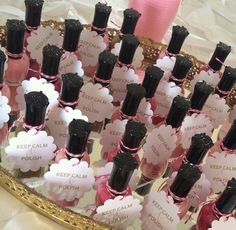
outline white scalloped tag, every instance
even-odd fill
[[[172,197],[167,195],[164,191],[160,191],[162,192],[152,192],[146,196],[145,195],[143,206],[142,214],[141,218],[142,222],[142,229],[149,230],[162,230],[166,229],[176,230],[178,225],[180,221],[178,214],[179,209],[177,205],[175,205]]]
[[[112,100],[113,102],[113,97],[111,96],[108,88],[104,87],[103,88],[101,84],[93,84],[89,82],[81,88],[80,94],[79,97],[79,102],[78,107],[82,112],[85,116],[86,115],[91,123],[98,121],[100,122],[109,117],[112,115],[113,107]]]
[[[20,110],[24,110],[25,108],[25,103],[24,94],[26,94],[33,91],[38,91],[36,92],[42,91],[48,98],[49,102],[49,106],[47,107],[47,111],[51,110],[52,108],[56,106],[58,102],[57,100],[59,96],[59,94],[55,89],[54,85],[50,83],[49,83],[44,79],[38,79],[34,77],[33,77],[29,79],[31,80],[26,80],[22,81],[21,86],[20,85],[17,89],[16,102],[18,103]]]
[[[4,123],[8,122],[9,118],[9,114],[8,116],[9,112],[10,114],[11,108],[8,103],[8,98],[5,96],[0,96],[0,115],[1,113],[0,118],[0,130],[3,127]]]
[[[60,33],[58,30],[52,29],[52,28],[48,26],[46,27],[41,27],[41,26],[30,35],[27,40],[28,46],[27,44],[27,49],[30,53],[31,58],[36,60],[38,62],[36,63],[42,64],[43,54],[42,52],[45,45],[46,46],[47,44],[54,45],[61,47],[62,45],[63,39],[60,35]]]
[[[73,158],[69,160],[65,159],[60,160],[58,164],[52,164],[50,167],[50,171],[44,174],[45,181],[45,185],[50,195],[58,200],[62,200],[71,201],[81,198],[85,193],[92,189],[95,179],[93,175],[93,169],[89,167],[87,162],[83,161],[79,162],[79,159]]]
[[[210,230],[219,230],[226,229],[231,230],[236,229],[236,221],[235,217],[223,217],[225,216],[222,217],[218,220],[214,220],[211,224],[211,228],[207,229]]]
[[[122,136],[125,130],[126,125],[128,120],[124,120],[120,121],[121,120],[116,120],[112,123],[107,124],[105,130],[104,129],[101,133],[100,145],[101,143],[102,147],[101,153],[102,155],[109,152],[115,148],[116,148],[118,143]]]
[[[154,164],[163,162],[169,158],[176,147],[176,143],[177,139],[176,130],[174,129],[169,125],[167,126],[163,124],[159,127],[152,130],[148,135],[146,139],[146,142],[143,147],[144,155],[143,157],[147,160],[148,163],[150,163]]]
[[[227,117],[229,109],[230,109],[226,102],[224,98],[220,98],[218,94],[210,94],[208,98],[204,105],[202,110],[210,117],[212,123],[214,128],[218,128],[219,125],[223,124]]]
[[[229,121],[232,125],[233,122],[236,118],[236,106],[235,104],[231,110],[230,109],[229,117]]]
[[[6,157],[9,162],[14,169],[19,169],[24,172],[30,171],[36,171],[43,167],[48,165],[50,161],[54,158],[54,152],[56,149],[56,145],[54,144],[54,140],[52,136],[48,136],[45,131],[39,131],[32,129],[27,132],[23,131],[19,132],[17,136],[10,139],[9,144],[5,150],[7,156]]]
[[[105,42],[104,43],[104,39],[102,36],[98,35],[96,31],[83,30],[81,33],[78,49],[83,65],[83,66],[87,67],[88,66],[94,66],[96,65],[98,61],[98,57],[101,52],[105,50],[107,46]]]
[[[190,145],[192,136],[196,135],[194,134],[205,133],[210,136],[212,135],[213,124],[212,126],[210,119],[207,115],[203,114],[198,114],[194,113],[190,116],[187,116],[185,117],[180,129],[182,140],[182,145],[184,149],[187,149]]]
[[[134,68],[140,68],[142,64],[142,62],[144,58],[143,52],[143,48],[140,46],[139,45],[135,52],[133,60],[132,65]],[[117,56],[119,55],[122,43],[122,39],[119,43],[115,43],[114,47],[111,51],[111,53],[112,53]]]
[[[84,120],[88,122],[88,118],[86,116],[82,115],[81,111],[77,109],[73,110],[72,108],[68,107],[64,109],[60,108],[61,107],[56,107],[56,109],[51,112],[48,117],[47,123],[46,124],[50,130],[50,134],[54,137],[54,141],[58,148],[62,148],[65,147],[67,141],[68,133],[68,126],[70,122],[74,119],[80,119]]]
[[[197,82],[204,81],[208,84],[212,86],[214,88],[215,88],[220,80],[220,75],[217,73],[212,72],[214,71],[209,70],[206,72],[205,70],[201,70],[203,71],[200,71],[200,73],[195,75],[193,79],[190,83],[190,92],[193,93],[195,85]]]
[[[94,217],[95,220],[103,222],[109,225],[110,226],[121,229],[126,229],[128,226],[133,225],[136,219],[140,218],[141,214],[142,207],[139,200],[138,199],[134,199],[133,196],[129,195],[129,196],[124,197],[122,196],[118,196],[114,198],[116,199],[110,199],[105,202],[104,205],[98,207],[96,211],[97,212]]]
[[[59,72],[60,74],[71,73],[77,73],[81,78],[84,74],[84,70],[82,68],[82,62],[78,60],[77,56],[75,54],[71,54],[61,59],[59,68]]]
[[[96,180],[94,185],[94,189],[97,190],[98,186],[110,177],[111,172],[113,167],[113,162],[108,162],[104,167],[98,168],[96,175]],[[135,190],[136,187],[139,180],[138,171],[139,170],[135,169],[129,182],[129,186],[132,191]]]
[[[206,158],[205,164],[203,166],[203,171],[205,174],[207,179],[211,182],[211,186],[214,192],[215,193],[222,192],[227,184],[228,180],[232,179],[232,177],[235,177],[236,169],[236,152],[229,154],[225,152],[215,152],[211,155],[207,155],[209,156]]]
[[[155,98],[157,102],[157,109],[153,112],[156,114],[163,116],[163,117],[167,115],[171,106],[173,100],[177,95],[181,95],[181,88],[177,86],[176,85],[174,82],[168,82],[161,80],[158,86],[155,94]]]
[[[175,64],[176,61],[176,57],[174,57],[164,56],[163,58],[157,59],[156,64],[153,66],[156,66],[163,70],[164,72],[164,76],[163,74],[162,80],[168,81]]]
[[[152,124],[152,121],[153,111],[152,111],[150,102],[146,101],[146,100],[144,97],[141,101],[140,105],[139,105],[137,113],[136,120],[147,125]]]
[[[113,94],[114,101],[120,101],[124,100],[127,91],[126,86],[126,85],[132,83],[139,83],[139,78],[138,76],[133,69],[129,68],[128,68],[125,66],[121,67],[123,68],[117,67],[115,67],[113,71],[111,85],[110,83],[111,90]]]
[[[187,197],[187,202],[192,206],[196,208],[198,208],[201,203],[206,201],[207,198],[211,191],[211,183],[206,178],[204,173],[202,173],[200,179],[195,183],[193,187],[189,193]]]

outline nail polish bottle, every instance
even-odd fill
[[[78,99],[80,91],[84,83],[83,80],[83,78],[77,75],[79,74],[76,73],[66,73],[68,74],[63,74],[61,78],[62,80],[61,90],[59,99],[57,100],[59,101],[58,106],[61,108],[70,107],[73,109],[75,109],[79,102]]]
[[[11,107],[10,120],[10,124],[14,122],[18,117],[20,112],[17,103],[15,99],[16,95],[16,89],[26,77],[29,67],[29,59],[27,55],[24,51],[24,36],[26,28],[24,21],[13,19],[11,20],[7,20],[6,24],[7,34],[7,42],[6,46],[8,58],[7,63],[8,67],[5,73],[5,81],[9,88],[11,93],[9,103]]]
[[[236,81],[236,68],[233,68],[229,66],[226,66],[223,74],[220,81],[219,82],[215,89],[215,93],[219,95],[222,98],[226,98],[228,96]]]
[[[110,199],[114,199],[115,197],[120,195],[123,196],[127,196],[132,194],[132,192],[128,184],[131,178],[134,171],[137,167],[137,162],[134,157],[131,156],[131,154],[125,153],[121,153],[116,156],[113,160],[113,166],[112,171],[110,177],[98,186],[96,194],[96,207],[100,206],[104,204],[106,200]]]
[[[103,37],[103,39],[108,49],[109,45],[109,39],[107,31],[107,26],[110,14],[112,10],[112,7],[107,5],[106,3],[102,3],[98,2],[95,6],[95,10],[92,24],[91,25],[91,31],[96,31],[98,35]],[[92,77],[94,74],[96,70],[96,66],[84,66],[83,69],[84,69],[85,75]]]
[[[56,156],[55,161],[57,163],[62,159],[66,159],[70,160],[72,158],[76,158],[80,160],[81,161],[86,161],[89,165],[90,163],[90,158],[87,152],[86,151],[86,147],[89,135],[91,130],[90,129],[89,123],[83,120],[79,119],[73,119],[70,123],[68,127],[69,131],[69,134],[67,143],[66,147],[61,149],[56,152]]]
[[[83,29],[83,27],[80,22],[79,20],[71,19],[65,19],[64,35],[62,49],[63,47],[64,52],[62,56],[62,60],[69,58],[72,55],[76,55],[78,60],[80,60],[80,58],[79,54],[77,50],[78,49],[78,45],[81,33]]]
[[[224,151],[225,152],[229,154],[235,154],[236,152],[236,119],[235,119],[232,124],[229,130],[225,136],[222,141],[217,141],[211,150],[211,153],[213,153],[217,151],[220,152]]]
[[[163,71],[158,67],[154,66],[150,66],[146,68],[145,73],[144,79],[142,83],[142,86],[145,88],[146,92],[146,96],[145,94],[146,101],[150,102],[152,111],[155,111],[157,107],[157,102],[154,97],[156,90],[161,79],[163,77],[164,71]]]
[[[32,33],[37,30],[40,25],[41,21],[42,8],[44,3],[44,1],[42,0],[25,0],[25,22],[26,26],[25,37],[24,46],[26,49],[28,44],[27,40],[29,36],[30,37]],[[30,65],[28,73],[26,79],[28,80],[33,76],[37,76],[40,68],[40,66],[35,59],[31,59],[30,57],[30,53],[26,51],[26,52],[30,59]]]
[[[44,46],[43,51],[43,59],[41,69],[40,77],[46,79],[47,81],[48,82],[54,84],[55,88],[56,91],[60,92],[61,88],[61,80],[59,71],[59,67],[60,61],[62,54],[62,49],[58,48],[57,46],[48,44],[49,45]]]
[[[111,122],[113,122],[118,119],[121,120],[127,119],[129,120],[133,120],[135,119],[138,108],[141,101],[144,97],[146,93],[146,91],[144,87],[139,84],[133,83],[132,84],[128,84],[126,87],[127,91],[126,96],[120,109],[119,109],[112,115]]]
[[[219,75],[221,75],[220,71],[222,67],[222,65],[231,51],[231,46],[229,46],[226,44],[222,42],[219,42],[216,46],[215,50],[208,64],[203,66],[200,70],[200,71],[202,70],[206,71],[206,72],[210,70],[214,73],[219,73]]]
[[[185,152],[180,156],[176,158],[171,162],[170,171],[169,175],[171,175],[173,172],[178,171],[182,163],[184,163],[188,162],[194,165],[196,165],[200,166],[204,158],[208,151],[213,145],[212,139],[204,133],[199,133],[201,134],[195,134],[191,139],[191,144],[189,148],[185,154]]]
[[[112,42],[114,44],[120,42],[121,39],[122,41],[123,36],[129,34],[134,34],[135,29],[139,19],[141,15],[138,11],[132,8],[128,8],[123,11],[123,20],[119,33],[119,35],[115,37],[114,38]]]
[[[170,56],[168,57],[176,56],[179,54],[183,44],[186,38],[189,34],[188,30],[183,26],[182,26],[177,25],[172,27],[172,33],[170,41],[166,49],[162,51],[160,55],[159,54],[159,58],[163,58],[165,56]]]
[[[142,123],[131,120],[129,120],[126,125],[124,134],[121,140],[119,141],[118,146],[111,151],[107,154],[107,160],[108,162],[112,162],[114,157],[119,154],[124,152],[130,154],[135,158],[138,163],[139,166],[140,162],[140,159],[138,154],[141,148],[141,146],[143,139],[146,134],[147,130],[144,124]]]
[[[187,163],[183,163],[180,167],[176,176],[174,180],[170,186],[162,189],[167,190],[167,194],[173,198],[175,204],[178,206],[179,210],[178,215],[181,220],[184,217],[187,212],[189,208],[189,204],[187,202],[186,198],[188,194],[192,188],[195,183],[199,180],[201,176],[201,172],[198,167],[188,162]]]
[[[214,220],[218,220],[222,217],[226,217],[231,216],[236,207],[236,178],[231,178],[233,179],[229,180],[225,189],[222,194],[218,196],[215,200],[208,202],[202,206],[197,219],[197,223],[194,229],[201,230],[206,230],[211,228],[212,227],[212,223]]]
[[[141,178],[139,182],[139,186],[140,185],[147,183],[149,184],[140,187],[140,188],[136,189],[136,192],[140,195],[145,195],[149,193],[153,184],[155,180],[163,175],[167,168],[168,164],[168,160],[161,162],[157,164],[148,163],[146,159],[144,157],[141,162],[140,168],[141,170]],[[165,121],[159,124],[159,125],[164,124],[169,125],[175,130],[177,137],[177,142],[179,142],[178,139],[180,139],[179,134],[179,127],[181,126],[182,122],[184,119],[190,107],[190,102],[184,97],[180,96],[176,96],[173,100],[172,104],[166,119]]]
[[[49,104],[48,98],[41,92],[37,92],[34,91],[27,94],[25,94],[25,98],[26,106],[25,115],[23,119],[23,122],[20,122],[17,126],[15,132],[15,137],[21,131],[28,131],[31,129],[35,129],[39,131],[43,130],[50,134],[50,133],[49,129],[45,125],[45,116],[47,107]],[[17,168],[14,172],[17,178],[22,178],[39,177],[43,174],[44,170],[43,166],[40,169],[36,171],[32,171],[22,172],[18,169]]]
[[[193,94],[190,97],[191,107],[189,111],[189,113],[190,115],[194,113],[200,114],[204,105],[207,100],[209,96],[213,91],[214,89],[204,81],[200,81],[202,82],[197,82],[194,88]]]

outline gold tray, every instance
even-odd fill
[[[88,217],[74,212],[66,208],[62,208],[39,193],[23,184],[20,180],[14,178],[10,172],[1,166],[0,167],[0,185],[15,197],[39,213],[68,228],[73,229],[111,229],[111,227],[99,222],[93,220]],[[152,41],[151,39],[140,37],[141,46],[143,47],[144,51],[144,60],[142,66],[143,69],[149,65],[154,64],[159,55],[162,50],[166,48],[166,45]],[[204,63],[193,56],[185,53],[183,53],[191,58],[194,64],[190,71],[184,84],[185,89],[189,89],[190,83],[194,76],[199,70]],[[59,29],[62,34],[63,32],[64,23],[50,20],[42,23],[43,26],[51,26],[52,28]],[[0,45],[5,47],[6,35],[5,26],[0,26]],[[227,101],[230,106],[232,106],[235,104],[236,96],[236,89],[235,86],[230,95],[228,96]],[[114,37],[118,35],[118,30],[109,28],[108,31],[110,41],[112,42]],[[89,29],[90,25],[85,25],[85,28]]]

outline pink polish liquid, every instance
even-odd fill
[[[212,227],[212,223],[214,220],[218,220],[222,217],[226,217],[231,216],[236,207],[236,182],[235,178],[231,178],[233,179],[229,180],[225,189],[221,195],[215,200],[209,202],[202,206],[202,207],[198,216],[196,227],[195,225],[193,229],[202,230],[206,230]]]
[[[127,154],[131,154],[136,160],[139,166],[140,162],[140,159],[138,153],[141,148],[141,143],[143,139],[146,134],[147,130],[144,124],[131,120],[129,120],[126,125],[125,131],[123,136],[118,145],[118,147],[114,148],[112,151],[107,154],[106,158],[108,162],[112,162],[114,157],[119,154],[122,153],[126,152]]]
[[[140,168],[142,174],[141,179],[139,182],[140,188],[136,189],[136,192],[140,195],[145,195],[150,192],[152,185],[156,179],[162,176],[166,170],[168,165],[168,159],[163,162],[155,163],[157,164],[149,163],[148,163],[144,155],[144,157],[141,162]],[[166,119],[164,123],[171,126],[172,128],[176,130],[176,134],[178,133],[178,129],[181,125],[184,118],[187,113],[190,106],[190,102],[185,98],[180,96],[176,96],[173,101],[170,109]],[[149,184],[142,186],[140,185],[147,183]]]
[[[130,154],[126,153],[121,153],[114,158],[113,162],[113,166],[111,174],[108,180],[105,181],[98,186],[96,194],[96,206],[98,207],[102,205],[109,199],[113,199],[117,196],[121,195],[123,196],[127,196],[132,194],[130,187],[128,186],[130,179],[132,176],[133,172],[137,167],[137,163],[136,161]]]

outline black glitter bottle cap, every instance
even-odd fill
[[[12,19],[8,19],[6,23],[7,33],[7,51],[11,53],[12,54],[20,54],[23,52],[24,42],[24,38],[26,27],[24,21],[20,20]]]
[[[103,86],[105,87],[109,85],[109,80],[111,79],[113,70],[116,62],[117,61],[117,57],[113,54],[108,51],[104,51],[99,54],[97,69],[96,71],[96,75],[97,81],[95,78],[95,83],[99,83]],[[101,81],[98,80],[101,79]]]
[[[25,14],[25,22],[27,26],[27,27],[36,28],[39,26],[40,26],[41,21],[41,17],[42,9],[44,2],[43,0],[25,0],[25,5],[26,9]]]
[[[0,84],[3,84],[4,73],[4,69],[6,60],[6,56],[4,52],[1,50],[0,51]]]
[[[194,88],[194,92],[193,93],[190,100],[191,104],[191,109],[200,110],[202,109],[205,103],[209,96],[213,91],[213,88],[204,81],[200,81],[202,82],[197,82]]]
[[[98,28],[103,29],[107,27],[108,20],[112,9],[112,7],[105,4],[98,2],[95,6],[95,11],[93,20],[92,24],[93,26]]]
[[[62,86],[60,95],[60,99],[65,102],[69,103],[77,101],[81,89],[84,83],[83,80],[82,76],[81,78],[77,73],[68,73],[62,75]]]
[[[127,91],[126,96],[122,105],[121,112],[122,110],[122,113],[128,116],[135,116],[137,112],[139,105],[141,101],[144,97],[146,93],[146,91],[144,87],[139,84],[133,83],[132,84],[128,84],[126,87]]]
[[[162,77],[163,77],[164,71],[159,68],[159,67],[154,66],[150,66],[146,68],[144,79],[142,83],[142,86],[145,88],[146,92],[146,98],[151,98],[153,97],[155,93],[159,83]]]
[[[120,31],[123,34],[133,34],[135,30],[136,25],[141,15],[139,12],[132,8],[127,8],[129,9],[124,10],[123,15],[124,17],[122,25]]]
[[[222,42],[219,42],[216,47],[214,52],[208,64],[210,68],[214,70],[215,71],[219,71],[221,69],[222,65],[223,61],[224,62],[231,51],[231,46],[229,46]],[[220,61],[220,62],[217,60],[218,58]]]
[[[223,144],[227,149],[234,150],[236,149],[236,119],[235,119],[232,124],[229,130],[224,138],[222,142]]]
[[[133,35],[129,34],[128,35],[124,35],[123,40],[122,38],[122,43],[118,59],[121,63],[128,65],[130,65],[132,63],[136,50],[140,43],[137,37]]]
[[[146,134],[147,130],[144,124],[142,123],[131,120],[129,120],[126,125],[125,131],[123,136],[122,139],[123,145],[129,148],[137,148],[140,146],[141,142]],[[131,150],[130,153],[136,153],[137,151],[132,152]],[[121,149],[124,151],[126,150],[127,151],[126,149]],[[120,147],[122,148],[122,146]]]
[[[82,31],[83,30],[83,26],[81,24],[79,20],[71,19],[65,19],[64,37],[63,42],[63,46],[62,46],[65,51],[74,52],[77,50],[78,46],[79,39]]]
[[[176,85],[182,85],[184,80],[185,79],[188,72],[193,65],[192,62],[189,57],[183,56],[178,56],[177,55],[176,60],[174,67],[172,71],[172,76],[175,78],[170,78],[169,81],[173,81]]]
[[[195,165],[199,165],[202,161],[208,151],[213,145],[212,139],[204,133],[199,133],[201,134],[196,134],[192,137],[191,142],[191,144],[187,152],[186,157],[188,161],[189,162]]]
[[[172,128],[176,128],[180,127],[190,107],[190,101],[188,100],[184,97],[178,95],[173,99],[172,104],[170,108],[169,112],[166,119],[166,124],[172,126]]]
[[[221,78],[221,79],[218,84],[218,88],[219,90],[229,92],[232,88],[234,85],[236,81],[236,68],[233,68],[229,66],[226,66],[222,77]]]
[[[54,45],[49,45],[49,44],[45,46],[44,46],[43,50],[43,54],[42,69],[41,68],[42,73],[51,76],[55,76],[58,74],[59,64],[60,66],[60,61],[63,51],[63,50]]]
[[[184,42],[184,41],[189,34],[188,30],[183,26],[175,25],[177,26],[173,26],[172,31],[172,35],[169,44],[167,48],[167,51],[172,54],[177,54],[179,53]]]
[[[49,105],[49,101],[47,96],[40,91],[41,92],[37,92],[33,91],[34,92],[28,92],[30,93],[24,95],[25,99],[26,107],[24,122],[28,125],[33,126],[38,126],[43,124],[44,123],[47,106]]]
[[[216,208],[222,213],[227,214],[231,213],[235,210],[236,206],[236,180],[235,178],[231,178],[233,179],[229,180],[225,189],[221,195],[219,197],[215,204],[216,204]]]
[[[67,143],[67,148],[68,152],[75,155],[84,153],[84,152],[86,148],[88,138],[91,131],[89,123],[81,119],[74,119],[70,122],[69,127],[69,135]]]
[[[114,190],[118,192],[121,192],[125,190],[128,186],[129,182],[134,170],[137,168],[138,164],[134,157],[131,154],[127,153],[121,153],[119,154],[113,158],[113,166],[111,174],[109,180],[109,186]]]
[[[179,169],[177,174],[175,178],[170,187],[170,191],[176,196],[181,198],[185,198],[188,194],[191,189],[196,182],[196,181],[200,179],[201,173],[201,172],[198,167],[190,163],[183,163]]]

